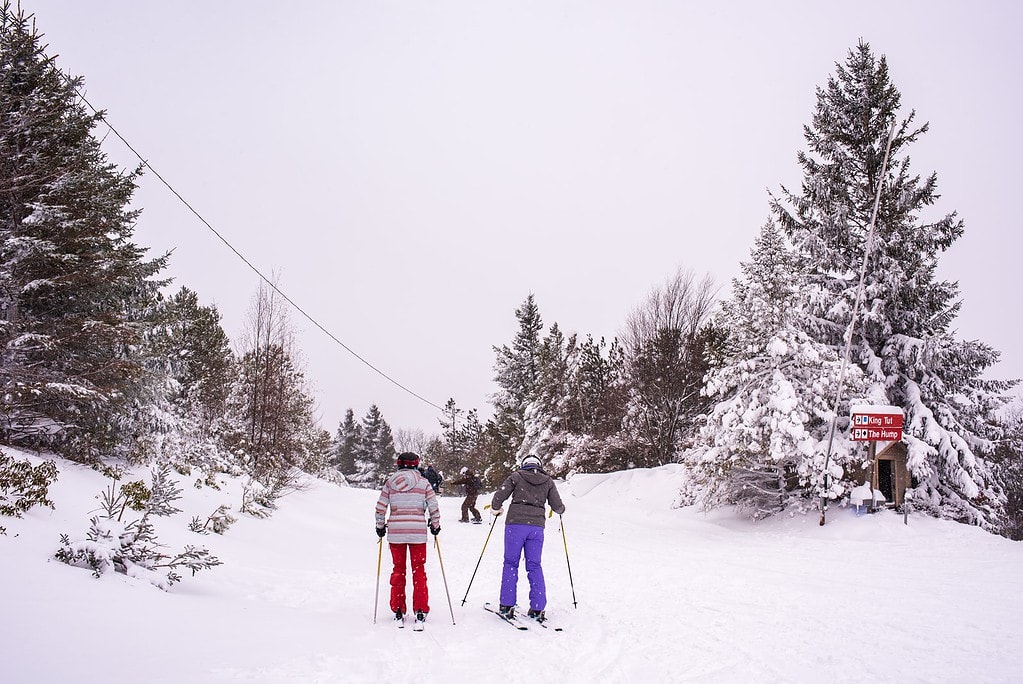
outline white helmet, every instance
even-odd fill
[[[525,468],[540,469],[542,465],[541,461],[538,456],[531,454],[524,458],[520,467]]]

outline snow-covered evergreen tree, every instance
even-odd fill
[[[346,412],[343,420],[339,425],[331,447],[331,465],[335,468],[347,479],[351,478],[357,473],[356,460],[359,445],[362,440],[362,425],[354,418],[354,412],[350,407]]]
[[[501,459],[505,467],[512,467],[526,435],[527,410],[536,399],[541,362],[540,356],[541,336],[544,327],[540,313],[532,292],[515,312],[519,327],[511,346],[493,347],[496,354],[495,366],[495,381],[500,389],[490,398],[495,411],[494,421],[502,452]]]
[[[1018,541],[1023,540],[1023,396],[1017,395],[999,414],[999,423],[1005,427],[1007,437],[1000,441],[996,449],[996,472],[1006,491],[1007,500],[1006,509],[1006,520],[1001,531],[1005,536]]]
[[[544,360],[537,418],[542,418],[543,429],[536,431],[537,451],[547,459],[549,471],[564,474],[575,472],[607,472],[635,465],[631,454],[636,453],[636,445],[630,443],[622,427],[628,398],[624,375],[624,352],[616,339],[609,347],[603,338],[597,343],[590,334],[580,343],[574,334],[562,345],[559,332],[552,326],[551,335],[544,342]]]
[[[703,481],[699,495],[704,505],[734,504],[756,519],[784,509],[792,500],[819,496],[825,485],[822,477],[842,362],[835,349],[812,338],[803,330],[805,305],[802,300],[806,276],[800,261],[774,223],[767,222],[758,236],[749,261],[741,265],[743,277],[734,280],[731,298],[723,304],[716,320],[725,337],[706,380],[705,394],[716,403],[699,435],[697,446],[689,455]],[[859,466],[864,456],[848,439],[846,418],[834,444],[829,469],[828,495],[833,498],[844,494],[849,463]],[[845,399],[839,412],[846,417],[849,395],[863,399],[862,373],[853,365],[847,373]]]
[[[525,409],[523,439],[516,455],[518,461],[530,453],[538,455],[546,461],[561,448],[561,442],[557,435],[563,422],[559,415],[568,377],[568,363],[569,345],[574,345],[574,337],[567,342],[557,323],[554,323],[538,347],[534,388]]]
[[[158,299],[144,317],[147,322],[138,350],[145,372],[138,380],[133,413],[128,417],[135,425],[132,453],[128,454],[129,461],[148,462],[152,457],[161,462],[172,462],[183,468],[198,467],[210,478],[214,472],[236,472],[237,466],[222,447],[221,430],[223,426],[227,393],[230,386],[233,358],[227,337],[219,323],[219,314],[215,308],[200,306],[197,294],[183,287],[175,296]]]
[[[862,42],[851,51],[824,88],[819,88],[812,123],[804,128],[807,148],[797,156],[804,175],[800,191],[783,190],[772,202],[773,213],[807,269],[804,330],[818,342],[836,349],[843,346],[854,307],[863,251],[870,250],[862,317],[853,334],[853,357],[886,403],[904,408],[909,467],[917,486],[913,501],[960,520],[989,525],[998,517],[1005,500],[987,460],[1000,433],[990,417],[1010,383],[984,380],[981,375],[998,360],[999,353],[983,342],[955,340],[952,324],[960,306],[958,283],[936,277],[937,258],[963,234],[964,223],[954,212],[931,218],[938,195],[936,173],[923,178],[910,171],[909,147],[928,131],[928,124],[915,125],[915,111],[900,120],[901,94],[890,79],[886,58],[876,58],[869,45]],[[865,244],[878,183],[882,188],[873,244]],[[888,172],[881,174],[888,132],[896,122]]]
[[[168,360],[179,387],[178,405],[189,405],[188,410],[198,412],[204,429],[209,430],[224,413],[233,363],[230,341],[220,322],[222,317],[216,307],[201,305],[197,293],[184,287],[169,299],[170,319],[168,330],[173,339]]]
[[[627,397],[627,389],[625,385],[625,369],[624,350],[616,338],[608,345],[604,338],[596,341],[588,334],[586,340],[574,346],[570,355],[569,368],[568,392],[564,398],[565,407],[572,410],[568,414],[572,431],[583,434],[592,434],[603,438],[620,432]]]
[[[139,212],[128,209],[138,173],[124,173],[108,161],[93,131],[100,117],[86,111],[77,91],[83,80],[66,78],[46,54],[30,18],[6,2],[0,8],[0,217],[0,384],[0,416],[9,440],[28,440],[46,435],[66,456],[90,461],[117,450],[131,434],[123,419],[130,412],[143,368],[136,354],[143,324],[135,316],[152,301],[160,283],[152,279],[164,266],[165,258],[144,261],[145,250],[130,242]]]
[[[356,453],[355,464],[355,472],[349,480],[352,485],[369,488],[381,487],[388,474],[394,471],[396,454],[391,429],[381,412],[378,406],[374,404],[369,409],[362,420],[361,429],[361,439]]]

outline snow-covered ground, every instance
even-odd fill
[[[187,544],[206,546],[225,563],[163,591],[142,580],[111,573],[100,578],[52,559],[62,532],[81,539],[107,480],[93,470],[59,460],[60,479],[51,489],[57,510],[34,508],[23,519],[1,518],[8,532],[0,538],[0,680],[7,683],[62,682],[586,682],[1020,682],[1023,665],[1019,636],[1023,623],[1023,545],[959,524],[891,513],[856,515],[852,509],[832,509],[823,528],[815,515],[785,517],[754,524],[723,511],[710,514],[671,507],[682,473],[675,467],[575,477],[560,486],[567,506],[564,523],[576,599],[575,607],[557,515],[548,524],[544,560],[551,618],[566,629],[514,631],[480,607],[498,597],[503,519],[498,519],[464,607],[461,603],[491,526],[457,524],[460,497],[442,496],[442,530],[439,540],[454,612],[453,625],[435,547],[430,544],[428,563],[432,610],[425,632],[395,629],[386,610],[389,561],[384,553],[378,623],[372,622],[378,547],[371,514],[377,493],[318,482],[286,498],[269,520],[243,516],[223,535],[198,536],[186,528],[194,515],[206,516],[221,504],[240,505],[240,483],[224,478],[221,490],[192,487],[193,478],[181,478],[184,513],[156,520],[160,540],[175,550]],[[520,606],[527,592],[522,572]]]

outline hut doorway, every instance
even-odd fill
[[[885,498],[886,501],[895,501],[893,486],[894,477],[893,468],[894,462],[889,459],[879,459],[876,461],[877,469],[877,488]]]

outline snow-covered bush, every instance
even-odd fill
[[[243,486],[242,497],[242,503],[239,510],[243,513],[247,513],[258,518],[268,518],[276,508],[276,503],[269,490],[256,480],[252,479],[247,484]]]
[[[61,546],[55,554],[55,558],[70,565],[91,569],[97,578],[111,570],[133,577],[146,579],[159,588],[166,590],[181,579],[178,569],[187,568],[193,573],[222,564],[205,549],[188,545],[179,553],[168,555],[161,550],[151,518],[168,516],[181,511],[171,504],[180,497],[181,491],[170,479],[170,466],[166,464],[154,471],[151,488],[140,482],[132,482],[115,489],[112,485],[98,495],[103,513],[91,518],[89,530],[84,540],[72,542],[68,535],[61,535]],[[121,520],[127,508],[142,510],[142,517],[126,523]]]
[[[253,478],[243,487],[242,504],[239,510],[243,513],[248,513],[260,518],[268,518],[277,507],[277,500],[291,493],[304,490],[308,487],[304,479],[305,475],[297,467],[277,469],[265,482]]]
[[[201,534],[208,534],[209,530],[221,535],[238,519],[229,514],[230,506],[226,504],[220,506],[203,522],[199,516],[194,516],[188,528],[192,531]]]

